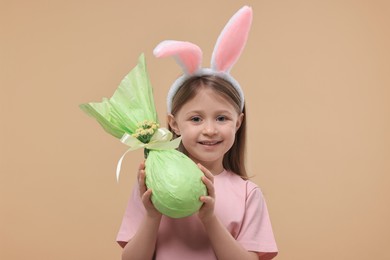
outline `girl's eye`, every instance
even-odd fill
[[[193,116],[195,117],[191,117],[191,121],[194,122],[200,122],[201,120],[201,118],[197,116]]]
[[[218,116],[216,120],[222,122],[227,120],[228,119],[224,116]]]

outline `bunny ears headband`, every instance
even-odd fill
[[[160,43],[153,51],[154,55],[158,58],[173,56],[182,69],[184,74],[175,81],[168,92],[167,101],[168,113],[171,113],[173,97],[185,81],[190,78],[196,76],[214,75],[230,82],[239,94],[241,101],[241,110],[243,110],[244,104],[244,94],[239,84],[229,73],[231,69],[238,59],[246,43],[252,20],[252,10],[249,6],[244,6],[231,17],[229,21],[225,26],[218,38],[212,54],[211,64],[211,68],[201,68],[202,58],[202,50],[195,44],[188,42],[167,40]]]

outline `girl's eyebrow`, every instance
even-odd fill
[[[218,110],[217,109],[216,114],[232,114],[231,111],[227,110]]]
[[[202,110],[194,110],[187,112],[186,115],[199,114],[201,115],[207,112],[208,111]],[[223,110],[217,110],[212,112],[216,115],[225,114],[232,115],[232,114],[229,110],[225,110],[221,109]]]
[[[190,111],[185,114],[186,116],[196,114],[202,114],[205,112],[201,110],[192,110]]]

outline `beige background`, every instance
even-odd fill
[[[135,152],[127,156],[119,185],[115,180],[115,166],[126,147],[103,131],[97,123],[79,110],[78,104],[111,96],[122,78],[135,64],[140,53],[145,51],[161,122],[165,124],[165,95],[171,82],[181,72],[172,59],[158,60],[152,56],[152,50],[159,41],[166,39],[188,40],[199,44],[204,52],[204,65],[208,66],[214,43],[221,29],[233,13],[246,3],[254,8],[254,21],[246,49],[231,73],[241,82],[247,97],[249,127],[248,166],[255,182],[261,186],[267,200],[282,260],[363,259],[390,259],[388,248],[390,240],[389,178],[390,168],[390,30],[389,1],[356,1],[352,0],[316,1],[305,0],[285,1],[89,1],[85,0],[55,1],[0,1],[0,80],[1,94],[0,163],[0,259],[119,259],[121,251],[114,241],[142,153]]]

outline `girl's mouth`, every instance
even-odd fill
[[[197,142],[200,143],[202,145],[209,146],[213,146],[218,144],[222,142],[223,141],[199,141],[201,142]]]

